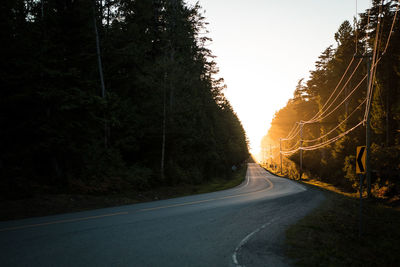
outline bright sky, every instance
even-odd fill
[[[352,22],[356,12],[356,0],[288,0],[284,1],[270,0],[198,0],[203,8],[210,33],[207,35],[214,40],[209,47],[217,58],[215,59],[220,70],[220,76],[224,78],[227,86],[225,93],[239,117],[245,129],[250,142],[250,146],[252,154],[258,154],[262,137],[267,133],[272,119],[276,111],[285,106],[288,99],[292,97],[296,85],[299,79],[308,77],[319,55],[330,45],[335,44],[334,35],[341,23],[345,20]],[[371,0],[357,0],[358,14],[370,7]],[[190,5],[194,5],[197,0],[184,0]]]

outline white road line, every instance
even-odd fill
[[[249,177],[248,173],[246,171],[246,175],[245,177],[246,181],[245,185],[235,188],[232,189],[232,191],[236,191],[242,189],[243,189],[248,186],[250,180]]]
[[[232,257],[233,262],[235,266],[239,267],[243,265],[240,265],[237,258],[239,250],[248,242],[251,238],[251,237],[274,222],[275,221],[279,219],[280,218],[274,218],[252,232],[247,235],[246,237],[241,240],[235,249],[233,254]]]
[[[240,250],[254,235],[273,223],[274,222],[280,219],[278,218],[273,218],[273,219],[267,222],[257,229],[250,233],[241,240],[235,249],[233,254],[232,255],[232,260],[235,266],[237,267],[244,266],[239,264],[238,258],[238,254]],[[295,182],[293,182],[297,187],[303,190],[307,190],[306,187],[302,186]],[[268,188],[273,188],[273,184],[267,177],[263,178],[269,183],[270,183],[270,187]],[[272,175],[270,173],[264,170],[260,172],[265,176],[265,174],[269,174]]]
[[[299,183],[291,179],[285,178],[286,179],[290,181],[297,187],[303,191],[307,191],[307,187],[306,187],[303,185],[302,185]],[[269,175],[275,178],[275,177],[278,178],[283,178],[281,177],[280,177],[264,169],[261,169]]]
[[[233,195],[208,199],[200,200],[198,201],[186,202],[174,204],[164,206],[160,206],[152,208],[148,208],[137,210],[140,212],[145,211],[149,211],[163,209],[183,206],[197,204],[207,202],[232,198],[250,195],[258,193],[272,189],[274,187],[272,182],[267,178],[263,178],[270,184],[270,186],[264,189],[259,190],[250,192]]]
[[[168,208],[177,207],[196,204],[218,200],[220,200],[238,197],[250,195],[258,193],[269,190],[273,188],[273,183],[267,178],[264,179],[271,185],[267,188],[250,192],[232,195],[227,196],[208,199],[196,201],[180,203],[169,205],[150,208],[140,209],[135,212],[140,212],[156,210]],[[119,215],[127,215],[129,212],[119,212],[117,213],[105,214],[96,216],[82,217],[77,218],[46,222],[44,223],[25,225],[10,227],[0,229],[0,232],[30,228],[49,225],[64,223],[74,222],[95,219]],[[250,178],[248,176],[247,182],[245,186],[247,186],[249,182]]]

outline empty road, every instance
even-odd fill
[[[0,266],[240,266],[284,266],[289,264],[283,256],[281,247],[283,240],[285,227],[299,219],[322,201],[324,197],[319,191],[312,190],[290,180],[271,175],[256,164],[249,163],[245,181],[239,186],[229,190],[152,202],[74,213],[12,221],[0,222]]]

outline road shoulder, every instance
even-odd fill
[[[257,210],[267,213],[265,221],[260,224],[260,229],[253,229],[257,232],[242,245],[238,251],[237,256],[239,266],[290,266],[291,262],[285,257],[285,233],[289,226],[294,224],[322,203],[325,198],[324,194],[320,191],[307,186],[307,191],[265,202],[258,204]]]

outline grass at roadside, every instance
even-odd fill
[[[386,207],[373,200],[363,200],[363,229],[361,237],[359,237],[359,199],[326,190],[325,194],[327,198],[323,204],[296,224],[288,228],[286,235],[286,241],[287,255],[299,266],[399,266],[400,260],[400,211],[395,209]]]
[[[294,225],[290,226],[286,232],[286,253],[296,266],[400,266],[400,207],[395,205],[386,199],[363,199],[362,226],[362,233],[360,238],[359,233],[359,193],[350,193],[332,185],[306,176],[301,182],[325,192],[326,199],[322,205]],[[267,170],[274,173],[273,169],[263,166]]]
[[[203,193],[211,192],[228,189],[236,186],[244,181],[247,168],[246,164],[234,173],[232,179],[228,180],[223,179],[210,181],[206,183],[198,185],[183,185],[157,188],[151,191],[139,192],[131,192],[123,194],[118,194],[102,196],[96,195],[79,195],[65,194],[43,195],[28,199],[4,201],[0,202],[0,221],[25,218],[30,217],[50,215],[69,212],[73,212],[100,208],[116,206],[170,198]]]
[[[236,172],[231,180],[215,180],[209,183],[202,185],[199,186],[195,189],[197,194],[218,191],[232,188],[239,185],[240,184],[244,181],[246,175],[247,167],[248,166],[244,166],[240,168],[236,171]]]

